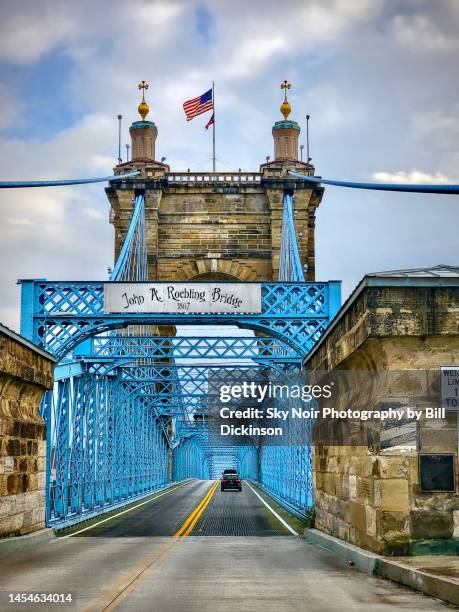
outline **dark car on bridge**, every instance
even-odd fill
[[[222,475],[221,482],[221,491],[228,490],[233,490],[242,491],[242,481],[239,474],[238,474],[237,470],[233,469],[225,469]]]

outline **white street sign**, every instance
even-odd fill
[[[441,392],[441,404],[442,408],[452,411],[459,411],[459,365],[454,366],[440,366]]]

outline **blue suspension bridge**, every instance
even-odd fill
[[[302,360],[328,326],[340,307],[340,282],[305,282],[295,231],[293,196],[286,190],[283,202],[283,217],[278,281],[261,283],[261,313],[110,313],[104,307],[104,289],[112,283],[148,283],[144,194],[137,195],[131,221],[118,258],[108,281],[92,282],[21,280],[21,334],[57,357],[54,390],[47,392],[42,403],[42,414],[47,427],[46,525],[62,528],[145,497],[175,481],[218,478],[225,467],[236,467],[243,477],[257,483],[293,513],[304,518],[313,506],[311,428],[306,420],[290,419],[285,427],[282,446],[269,438],[252,438],[244,445],[221,444],[212,433],[211,415],[218,401],[218,385],[256,379],[284,385],[299,379]],[[258,335],[213,337],[193,336],[162,337],[151,333],[151,325],[206,325],[235,326],[255,331]],[[459,194],[459,185],[393,185],[332,181],[293,172],[289,173],[299,180],[353,188],[450,194]],[[137,171],[128,174],[92,179],[0,183],[0,188],[55,186],[119,180],[137,175]],[[291,411],[299,400],[276,399],[281,408]]]

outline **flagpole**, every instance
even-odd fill
[[[216,165],[215,144],[215,104],[214,85],[214,81],[212,81],[212,89],[213,111],[213,122],[212,126],[213,130],[213,170],[214,174],[216,171]]]

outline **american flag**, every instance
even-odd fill
[[[213,113],[208,123],[206,124],[205,129],[207,130],[210,126],[214,124],[214,115]]]
[[[188,101],[184,102],[183,107],[186,114],[187,121],[191,120],[198,115],[213,109],[212,89],[210,89],[202,95]]]

